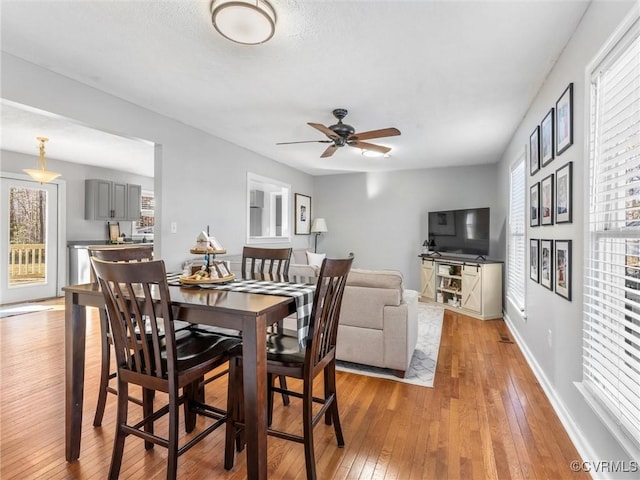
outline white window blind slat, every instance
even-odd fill
[[[634,444],[640,448],[640,30],[637,20],[625,38],[615,47],[592,75],[590,111],[589,216],[584,281],[583,351],[583,381]]]
[[[524,312],[525,304],[525,264],[526,252],[525,248],[526,216],[526,201],[525,190],[526,180],[524,155],[511,167],[510,192],[509,225],[508,260],[507,271],[507,295],[520,310]]]

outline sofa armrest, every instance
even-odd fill
[[[388,306],[384,308],[384,361],[388,368],[393,368],[397,370],[406,371],[410,363],[417,343],[418,331],[418,297],[419,295],[417,291],[405,289],[403,292],[403,299],[400,305],[396,307],[392,307]]]
[[[319,273],[319,268],[315,266],[303,264],[289,264],[289,276],[312,277],[317,277]]]

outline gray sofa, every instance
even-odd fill
[[[376,271],[353,269],[349,275],[345,289],[338,329],[337,350],[337,359],[357,363],[395,370],[396,376],[403,377],[408,368],[417,343],[418,323],[418,292],[404,288],[402,274],[396,271]]]
[[[351,269],[345,289],[338,328],[337,351],[337,359],[345,361],[394,370],[397,376],[404,377],[417,343],[418,321],[418,292],[404,288],[402,275],[399,271],[384,270],[376,271],[357,269]],[[289,271],[293,276],[314,277],[319,273],[319,267],[308,265],[305,250],[293,250]],[[285,320],[285,328],[295,328],[295,318]]]

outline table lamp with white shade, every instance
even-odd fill
[[[326,221],[324,218],[317,218],[313,220],[310,232],[315,234],[315,239],[314,252],[317,253],[317,241],[320,234],[328,231]]]

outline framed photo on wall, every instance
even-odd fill
[[[540,191],[539,193],[540,184],[541,183],[537,182],[530,187],[530,227],[540,226]]]
[[[571,262],[572,264],[571,254],[572,240],[555,240],[554,245],[555,271],[555,292],[559,295],[568,300],[571,300],[571,284],[572,280],[571,275]]]
[[[530,279],[538,283],[540,282],[540,278],[539,261],[540,257],[539,252],[540,241],[537,239],[530,239],[530,256],[529,254],[530,262]]]
[[[553,240],[540,240],[540,284],[549,289],[549,290],[553,290],[553,253],[552,248],[553,244]]]
[[[540,202],[541,204],[540,213],[541,221],[541,225],[552,225],[554,217],[554,206],[553,202],[554,194],[554,175],[552,174],[546,177],[540,182],[541,198]]]
[[[311,215],[311,197],[303,194],[295,193],[295,220],[294,222],[296,235],[310,235]]]
[[[552,161],[554,157],[554,108],[551,108],[550,110],[544,118],[542,122],[540,135],[541,139],[541,165],[544,167]]]
[[[568,162],[567,164],[557,170],[555,176],[555,180],[556,186],[555,191],[555,219],[556,223],[572,223],[572,162]]]
[[[556,128],[555,133],[555,146],[556,154],[559,155],[572,145],[573,141],[573,93],[573,83],[570,83],[556,103],[556,119],[555,124]]]
[[[533,132],[530,136],[529,143],[529,155],[530,171],[530,175],[534,175],[540,168],[540,127],[536,126]]]

